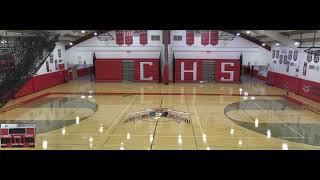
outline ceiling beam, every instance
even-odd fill
[[[265,35],[271,38],[276,41],[277,41],[283,45],[291,47],[296,49],[298,47],[294,46],[295,41],[291,39],[287,36],[281,34],[280,32],[272,30],[257,30],[256,32],[260,34]]]
[[[91,38],[95,37],[94,32],[91,33],[80,38],[72,42],[72,45],[69,44],[65,45],[65,50],[67,50],[74,46],[83,42]],[[101,31],[97,31],[98,36],[100,34],[102,34],[108,32],[108,30],[99,30]]]
[[[240,37],[252,42],[263,48],[267,49],[267,50],[271,51],[271,47],[270,46],[266,44],[265,46],[262,46],[263,42],[258,39],[254,37],[248,36],[247,34],[240,32]],[[238,31],[226,30],[222,30],[229,33],[235,35],[239,32]]]

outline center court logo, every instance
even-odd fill
[[[152,121],[157,120],[161,118],[166,119],[171,119],[177,121],[178,123],[182,122],[190,124],[191,123],[190,114],[190,113],[183,112],[181,111],[171,110],[167,108],[153,108],[151,109],[147,109],[142,111],[130,113],[126,116],[124,122],[122,123],[134,122],[134,123],[139,120],[150,120]]]

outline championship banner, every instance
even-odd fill
[[[294,50],[294,54],[293,57],[294,61],[296,61],[298,56],[298,51],[296,50]]]
[[[201,44],[205,46],[209,44],[209,31],[202,31],[201,34]]]
[[[124,35],[122,30],[120,31],[116,31],[116,44],[119,45],[123,45],[124,43]]]
[[[132,31],[125,31],[125,44],[128,45],[128,46],[133,44],[133,42]]]
[[[273,50],[272,53],[272,57],[274,60],[275,56],[275,50]]]
[[[307,62],[304,62],[303,71],[303,75],[306,76],[307,70]]]
[[[148,41],[147,31],[140,31],[140,43],[141,45],[145,45],[149,42]]]
[[[215,31],[211,30],[210,37],[210,43],[213,47],[214,46],[218,44],[218,35],[219,37],[218,31]]]
[[[289,62],[292,58],[293,56],[293,51],[291,50],[289,50],[288,58]]]
[[[310,63],[312,60],[312,54],[308,53],[307,56],[307,61]]]
[[[186,33],[186,44],[190,46],[194,44],[194,30],[187,30]]]

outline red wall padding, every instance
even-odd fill
[[[89,75],[89,71],[91,67],[86,68],[78,69],[77,70],[77,76],[80,77],[84,76]]]
[[[268,72],[268,78],[272,78],[271,81],[271,83],[275,86],[280,88],[287,89],[287,88],[291,91],[295,93],[298,93],[301,81],[298,78],[282,74],[278,73]]]
[[[240,82],[240,61],[238,60],[214,60],[216,61],[215,68],[216,69],[215,76],[216,74],[215,81],[218,82],[232,82],[236,83]],[[230,74],[226,72],[222,72],[221,65],[223,63],[231,63],[235,64],[233,66],[229,65],[225,65],[225,71],[233,71],[234,73],[233,81],[225,81],[221,79],[223,78],[228,79],[230,78]]]
[[[65,68],[65,64],[59,64],[58,67],[59,65],[59,70],[64,70]]]
[[[33,93],[50,87],[60,84],[64,83],[68,75],[68,71],[66,70],[62,70],[64,71],[59,71],[45,74],[41,75],[35,76],[29,81],[19,90],[17,92],[15,95],[15,99],[16,98]]]
[[[33,83],[33,79],[30,80],[20,89],[16,92],[15,97],[15,98],[30,94],[34,92]]]
[[[299,95],[312,99],[312,100],[320,102],[320,83],[302,79],[295,77],[269,71],[267,81],[273,85],[273,86],[285,89],[288,87],[289,91],[293,92]]]
[[[203,80],[202,61],[203,60],[188,60],[176,59],[175,62],[175,82],[194,82],[198,82]],[[181,62],[184,62],[184,69],[187,70],[193,70],[193,63],[196,62],[197,62],[197,80],[195,81],[193,79],[193,73],[187,72],[184,75],[184,80],[181,80]]]
[[[299,94],[306,97],[316,101],[320,102],[320,83],[300,79],[300,84],[299,82],[300,88],[297,94]]]
[[[96,62],[95,69],[96,77],[96,81],[110,81],[108,82],[117,81],[122,81],[122,60],[101,59],[100,59],[97,59]]]
[[[252,76],[264,81],[267,81],[267,77],[266,77],[259,75],[258,70],[254,69],[253,68],[252,75]]]
[[[135,60],[134,63],[134,76],[135,81],[142,81],[155,82],[159,81],[159,59],[151,60],[147,59],[149,60]],[[140,62],[152,62],[152,66],[148,65],[149,64],[144,64],[144,78],[153,77],[153,79],[152,81],[148,80],[140,80]]]
[[[59,71],[57,72],[56,72],[40,75],[33,77],[34,85],[34,91],[39,91],[56,85],[64,83],[64,79],[66,78],[66,73],[63,71]]]

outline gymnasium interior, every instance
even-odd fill
[[[320,30],[314,30],[0,30],[0,99],[1,151],[10,150],[171,150],[320,150],[320,62]]]

